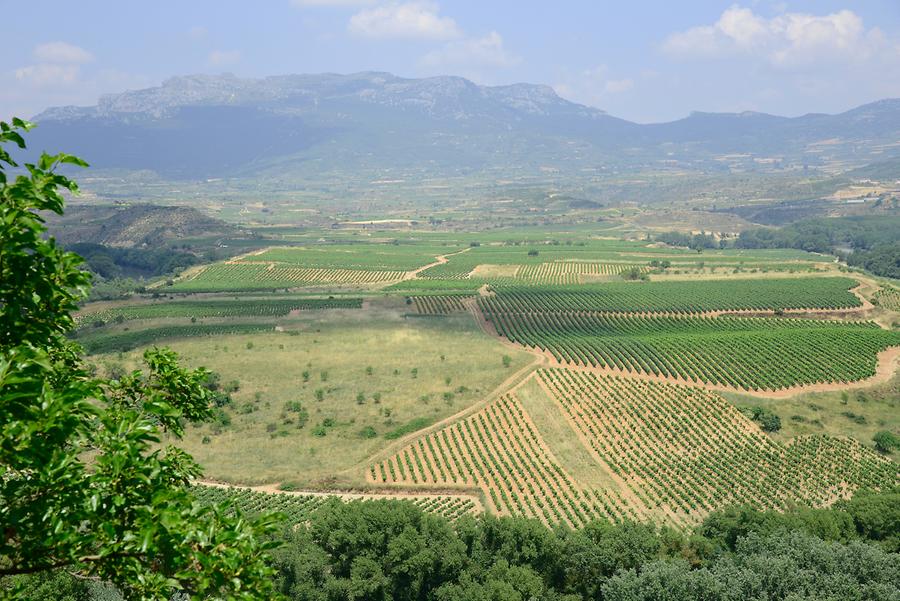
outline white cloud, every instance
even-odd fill
[[[78,80],[79,70],[78,65],[62,65],[46,63],[40,63],[38,64],[25,66],[15,70],[15,77],[17,81],[39,87],[51,87],[74,84]]]
[[[553,86],[559,96],[588,105],[605,109],[610,100],[621,95],[629,96],[625,94],[635,88],[636,82],[635,78],[613,78],[607,65],[603,64],[569,75],[562,81]],[[642,80],[650,78],[654,75],[649,73],[643,73],[637,79]]]
[[[755,14],[752,10],[735,5],[724,11],[715,24],[699,26],[670,35],[663,43],[663,51],[673,57],[704,58],[743,56],[763,59],[773,65],[781,67],[799,66],[823,61],[842,60],[858,61],[867,59],[881,52],[897,52],[896,47],[891,48],[878,28],[866,29],[861,18],[851,10],[843,10],[825,15],[816,15],[801,13],[784,13],[768,19]]]
[[[374,0],[291,0],[291,5],[298,7],[352,7],[365,6],[374,4]]]
[[[229,65],[238,62],[241,58],[241,52],[237,50],[215,50],[210,52],[208,58],[210,64],[217,66]]]
[[[510,67],[520,62],[519,57],[512,55],[504,48],[502,36],[494,30],[481,38],[470,38],[449,42],[442,48],[428,53],[420,61],[423,66],[434,67],[467,67],[471,66],[484,67]]]
[[[624,79],[609,80],[605,83],[604,88],[605,92],[612,94],[622,93],[631,90],[634,86],[634,80],[629,78]]]
[[[37,45],[33,52],[36,59],[43,63],[70,64],[76,64],[89,62],[93,59],[93,55],[83,48],[61,41],[57,41]]]
[[[352,33],[364,36],[378,38],[415,38],[437,40],[446,40],[461,37],[462,33],[454,19],[439,15],[437,3],[423,1],[420,2],[396,3],[360,11],[351,17],[348,28]]]

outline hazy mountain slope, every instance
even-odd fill
[[[458,77],[405,79],[381,72],[347,75],[288,75],[255,80],[224,76],[190,76],[170,79],[158,87],[104,97],[95,107],[49,109],[35,118],[40,124],[31,141],[36,148],[62,148],[83,155],[97,168],[150,169],[167,178],[256,177],[274,168],[281,172],[306,169],[350,171],[363,168],[412,168],[438,173],[475,169],[532,169],[546,165],[574,172],[597,167],[636,169],[676,162],[694,169],[721,169],[721,155],[750,155],[750,159],[774,157],[780,166],[851,162],[854,166],[900,154],[900,104],[898,100],[881,101],[838,115],[808,115],[792,119],[756,113],[728,114],[697,113],[672,123],[639,125],[607,115],[603,111],[563,100],[548,86],[520,84],[487,88]]]

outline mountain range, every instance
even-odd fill
[[[443,174],[474,172],[514,174],[540,169],[576,174],[670,169],[705,172],[816,169],[837,173],[900,157],[900,99],[881,100],[836,115],[812,114],[791,118],[758,113],[695,113],[677,121],[654,124],[633,123],[559,97],[548,85],[481,86],[460,77],[402,78],[386,73],[371,72],[346,75],[285,75],[261,79],[200,75],[173,78],[156,87],[102,97],[96,106],[51,108],[33,118],[39,125],[30,138],[34,149],[65,150],[82,156],[96,168],[150,171],[167,180],[268,177],[277,174],[349,174],[365,170]]]

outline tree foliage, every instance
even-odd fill
[[[169,599],[176,591],[193,598],[268,599],[273,597],[267,553],[272,544],[261,539],[275,527],[272,516],[247,522],[224,507],[203,506],[192,497],[188,484],[202,472],[190,456],[173,446],[163,444],[164,437],[180,438],[186,424],[209,419],[213,404],[206,371],[181,369],[173,352],[155,348],[144,353],[147,371],[135,371],[116,380],[93,378],[82,362],[80,349],[63,335],[73,327],[72,312],[89,289],[89,275],[80,269],[81,259],[46,237],[42,212],[63,213],[63,191],[77,193],[77,184],[55,171],[62,164],[86,166],[85,162],[68,154],[44,155],[10,181],[7,170],[18,166],[2,145],[12,143],[23,149],[30,124],[15,118],[11,124],[0,123],[0,525],[0,595],[26,598],[37,574],[42,585],[63,574],[115,584],[131,599]]]

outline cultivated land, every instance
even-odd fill
[[[841,268],[831,257],[792,250],[691,250],[610,237],[610,227],[528,228],[472,233],[381,230],[372,222],[362,231],[281,231],[279,245],[187,271],[173,282],[155,285],[144,298],[93,304],[79,313],[77,337],[96,357],[99,368],[113,372],[136,365],[141,349],[156,343],[173,347],[192,366],[204,365],[219,374],[220,407],[215,422],[190,430],[182,443],[204,466],[206,479],[255,489],[203,489],[206,500],[230,497],[251,513],[267,506],[283,509],[297,523],[330,497],[340,498],[399,496],[451,519],[477,510],[580,525],[594,518],[656,520],[680,527],[694,524],[710,511],[736,502],[780,510],[797,503],[823,507],[861,487],[884,488],[900,482],[896,461],[873,450],[871,437],[880,430],[899,431],[896,369],[900,350],[896,286]],[[758,408],[780,417],[781,430],[764,432],[749,416]]]

